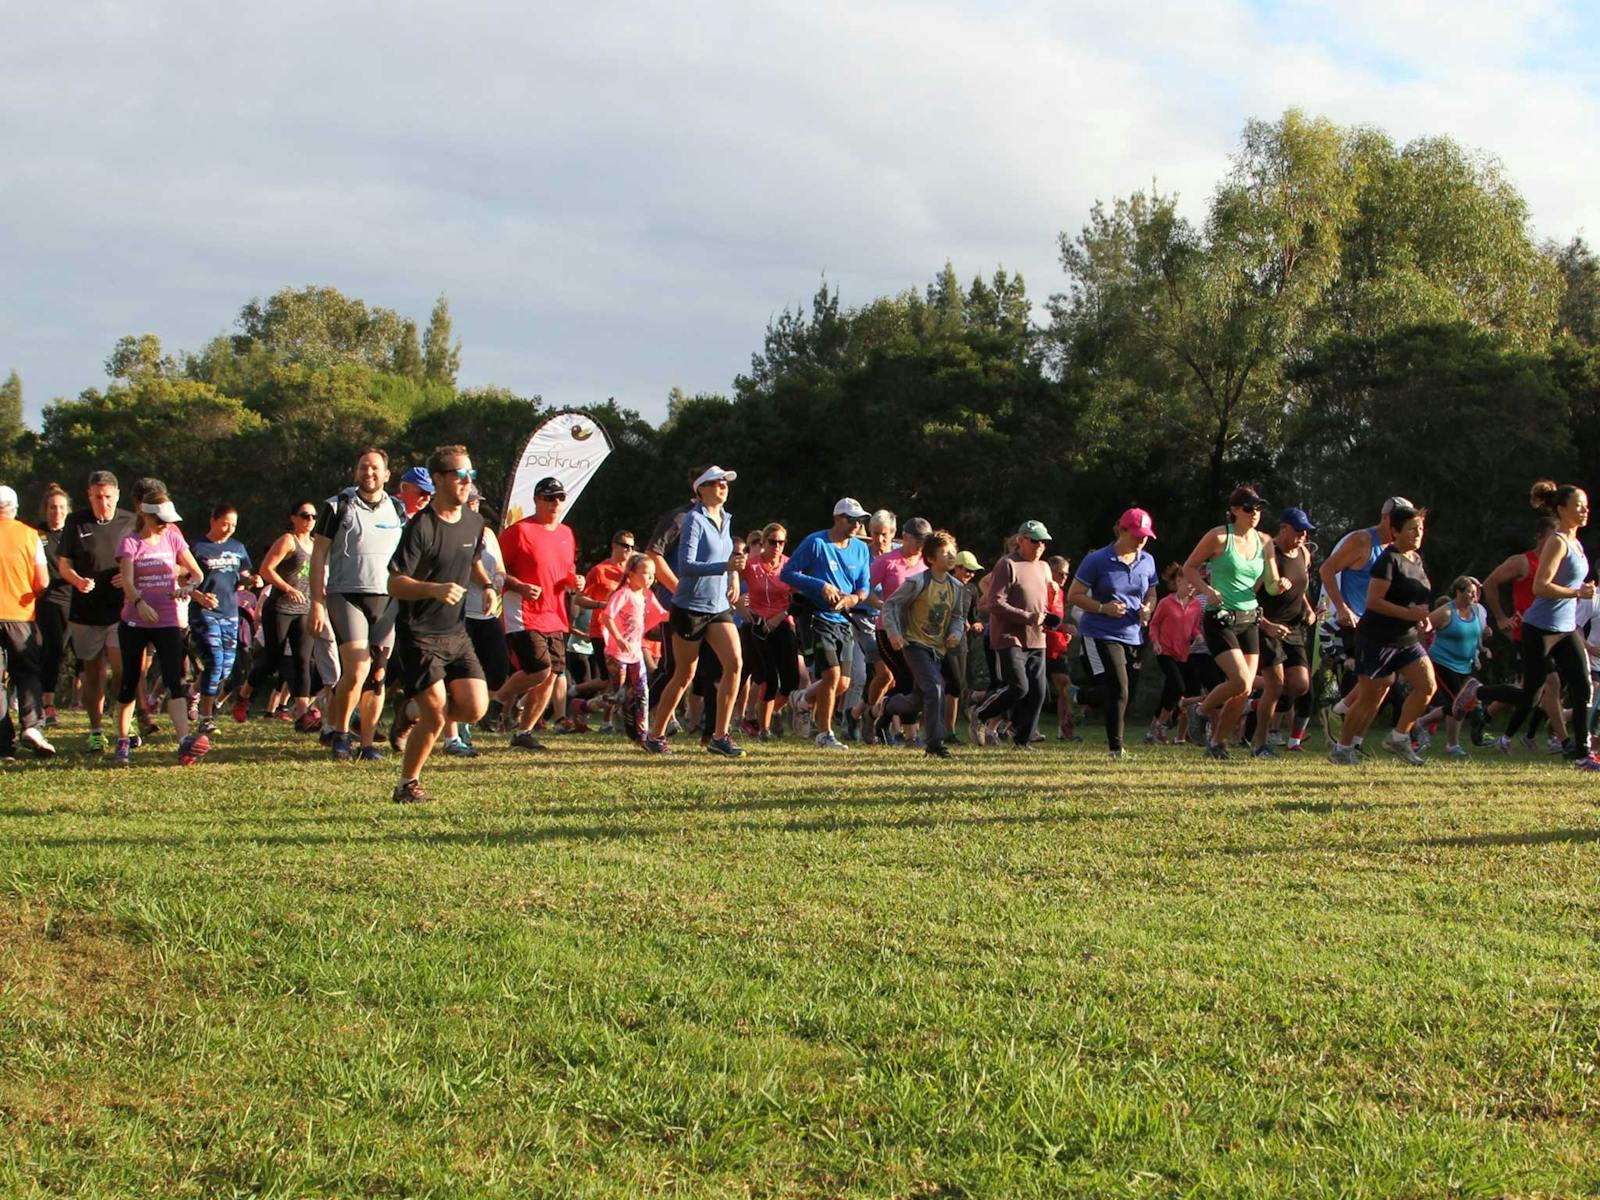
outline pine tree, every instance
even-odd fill
[[[451,344],[452,327],[447,297],[441,293],[433,309],[429,323],[423,337],[423,374],[427,382],[455,385],[460,361],[460,343]]]

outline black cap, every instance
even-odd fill
[[[557,478],[552,476],[541,479],[536,486],[534,492],[535,496],[546,498],[565,495],[566,491],[565,485]]]

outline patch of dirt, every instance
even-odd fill
[[[0,905],[0,993],[13,1002],[20,998],[52,1007],[83,1009],[130,1001],[147,1003],[155,998],[160,977],[147,947],[135,943],[116,919],[104,914],[55,909],[43,905]]]

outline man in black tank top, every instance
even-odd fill
[[[1308,596],[1311,558],[1307,535],[1316,529],[1304,509],[1292,507],[1281,513],[1277,534],[1272,542],[1279,576],[1290,583],[1288,590],[1275,595],[1262,592],[1261,651],[1259,674],[1261,689],[1255,712],[1254,756],[1275,757],[1276,753],[1268,741],[1272,718],[1281,699],[1292,711],[1299,698],[1310,692],[1310,649],[1307,637],[1316,617]],[[1305,728],[1297,724],[1290,739],[1290,749],[1299,750]]]

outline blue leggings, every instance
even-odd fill
[[[236,617],[221,617],[214,612],[204,611],[196,613],[191,623],[191,630],[194,635],[194,647],[202,667],[199,691],[202,696],[214,697],[218,695],[222,684],[232,673],[237,653],[238,637],[238,621]]]

